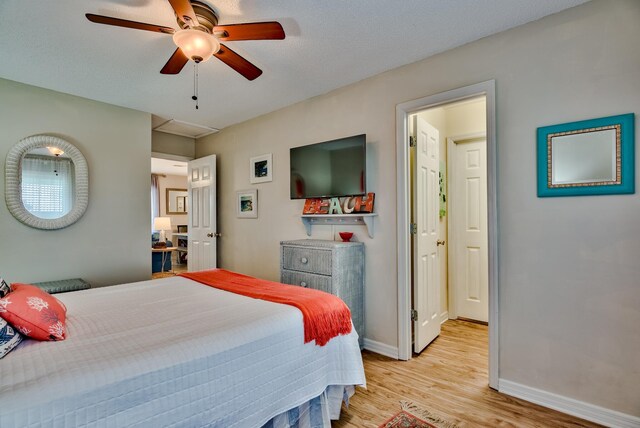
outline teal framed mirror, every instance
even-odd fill
[[[635,161],[634,144],[635,132],[634,128],[635,118],[633,113],[542,127],[537,129],[537,197],[574,196],[620,194],[635,194]]]

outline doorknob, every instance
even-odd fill
[[[216,233],[213,235],[217,238],[221,237],[223,235],[220,233]]]
[[[437,246],[443,245],[445,244],[445,240],[437,240]]]
[[[207,235],[206,236],[210,238],[211,238],[215,235],[212,233],[207,233]]]

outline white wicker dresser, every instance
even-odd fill
[[[341,298],[350,308],[354,325],[358,334],[361,349],[364,336],[364,244],[360,242],[343,242],[323,240],[308,240],[300,240],[282,241],[280,246],[281,258],[281,282],[321,290],[335,295]]]

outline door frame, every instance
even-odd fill
[[[457,303],[457,291],[455,287],[451,287],[453,282],[454,284],[457,259],[455,256],[455,250],[451,244],[456,241],[456,236],[453,218],[455,218],[455,205],[452,198],[447,198],[447,211],[449,216],[447,222],[447,239],[448,243],[447,248],[447,287],[448,303],[447,307],[449,319],[454,319],[458,318],[456,303]],[[485,139],[485,151],[487,151],[486,132],[479,132],[461,135],[446,138],[447,142],[446,146],[447,148],[447,189],[453,188],[456,181],[455,169],[450,155],[455,149],[457,143],[464,141]],[[448,190],[447,195],[452,194]]]
[[[188,162],[195,159],[195,158],[187,156],[177,155],[165,153],[157,152],[151,152],[151,158],[155,158],[169,160],[174,160],[179,161]]]
[[[498,390],[499,355],[498,278],[498,232],[497,209],[497,164],[495,94],[495,79],[424,97],[397,105],[396,109],[397,211],[397,258],[398,274],[397,278],[398,290],[398,359],[409,360],[411,356],[411,243],[409,224],[411,220],[409,175],[410,169],[409,142],[409,130],[408,123],[409,115],[418,111],[483,95],[486,97],[487,169],[488,234],[489,292],[489,386]]]

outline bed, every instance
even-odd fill
[[[58,342],[41,342],[26,340],[0,361],[0,424],[3,428],[47,426],[72,427],[256,427],[287,426],[286,417],[302,414],[305,420],[321,411],[325,427],[328,415],[336,417],[342,400],[353,393],[353,385],[365,385],[365,378],[356,332],[335,337],[324,346],[304,342],[302,313],[292,306],[273,303],[215,289],[183,277],[171,277],[154,280],[55,295],[67,306],[68,339]]]

